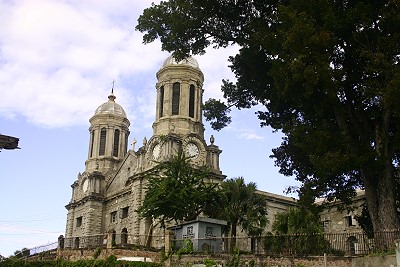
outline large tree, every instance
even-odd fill
[[[400,78],[400,3],[396,0],[369,1],[355,0],[340,1],[330,0],[172,0],[148,7],[139,18],[137,29],[145,33],[143,42],[147,43],[160,38],[163,50],[172,51],[177,58],[182,58],[190,54],[203,54],[207,46],[222,47],[237,43],[241,48],[238,54],[230,58],[232,70],[238,78],[236,82],[224,81],[222,88],[226,102],[212,100],[208,119],[217,118],[215,126],[220,128],[229,123],[227,107],[247,108],[259,104],[267,108],[257,113],[262,124],[284,132],[285,137],[280,147],[273,150],[273,156],[284,175],[294,175],[303,184],[300,194],[313,192],[315,196],[334,196],[343,200],[351,196],[355,188],[365,188],[369,211],[375,231],[399,228],[395,199],[395,178],[393,174],[399,164]]]
[[[152,171],[147,175],[148,183],[146,188],[147,190],[145,198],[142,204],[137,211],[142,217],[147,217],[156,219],[164,228],[167,223],[174,221],[176,223],[183,221],[193,220],[205,210],[216,195],[216,188],[217,184],[207,181],[210,177],[210,172],[206,167],[194,168],[190,162],[190,158],[186,157],[184,152],[180,149],[175,157],[174,155],[171,160],[162,162]]]

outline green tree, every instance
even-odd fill
[[[147,175],[148,182],[146,195],[142,205],[137,211],[142,217],[148,217],[158,219],[163,228],[167,222],[175,221],[190,220],[195,219],[207,206],[214,197],[216,193],[216,184],[209,182],[210,174],[209,170],[205,167],[195,168],[190,164],[190,158],[186,157],[184,152],[180,149],[177,154],[169,161],[161,162],[152,172]]]
[[[137,29],[145,33],[143,42],[148,43],[158,38],[162,41],[162,50],[173,51],[178,60],[190,54],[203,54],[207,46],[222,47],[237,43],[241,48],[238,54],[230,58],[232,70],[237,78],[237,82],[223,81],[222,89],[227,103],[216,100],[219,108],[214,109],[206,104],[206,109],[211,111],[207,119],[212,119],[220,129],[230,121],[227,112],[229,107],[246,108],[259,104],[267,108],[257,113],[262,126],[268,125],[286,135],[280,147],[273,150],[273,156],[282,174],[295,176],[302,184],[299,194],[313,195],[313,197],[335,197],[344,201],[354,195],[354,188],[364,188],[374,231],[399,228],[399,220],[397,215],[394,171],[399,168],[400,126],[400,8],[398,1],[389,0],[373,1],[295,0],[291,1],[273,0],[267,1],[231,0],[172,0],[148,7],[138,19]]]
[[[286,212],[278,213],[272,226],[275,236],[268,236],[265,238],[264,245],[265,249],[281,253],[286,250],[291,250],[291,253],[304,254],[316,254],[326,252],[328,244],[323,235],[323,228],[318,215],[314,214],[310,210],[303,208],[291,208]]]
[[[277,234],[285,234],[283,235],[292,234],[314,234],[323,233],[323,228],[318,216],[305,209],[290,208],[287,212],[278,213],[274,222],[272,226],[273,231]]]
[[[256,184],[252,182],[246,184],[243,177],[239,177],[223,181],[219,192],[220,194],[220,200],[217,204],[219,208],[217,209],[219,214],[218,217],[227,221],[230,234],[230,249],[233,250],[236,244],[237,228],[240,227],[242,231],[244,231],[250,236],[260,236],[268,221],[267,216],[267,206],[265,197],[257,193]]]

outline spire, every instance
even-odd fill
[[[115,82],[115,81],[113,78],[112,87],[111,93],[108,97],[108,98],[110,101],[114,101],[116,98],[113,91]]]

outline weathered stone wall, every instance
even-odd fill
[[[287,257],[276,258],[263,256],[245,255],[240,255],[240,266],[250,266],[250,262],[254,259],[254,266],[256,267],[260,266],[277,267],[290,267],[294,266],[315,267],[324,267],[324,256],[317,257],[297,258],[285,258]],[[185,255],[180,257],[174,256],[166,262],[164,266],[173,267],[184,266],[196,264],[203,264],[205,259],[211,259],[215,261],[218,265],[226,266],[231,256],[229,255],[215,255],[211,256],[203,255]],[[353,267],[351,262],[352,260],[351,258],[343,257],[327,257],[326,262],[326,267]]]
[[[299,258],[277,257],[246,255],[240,255],[240,267],[250,266],[250,262],[254,260],[254,267],[290,267],[294,266],[315,267],[392,267],[396,266],[396,255],[355,257],[333,257],[329,256],[325,258],[321,256]],[[230,255],[221,254],[219,255],[181,255],[180,257],[174,255],[164,262],[164,266],[169,267],[190,266],[196,264],[203,264],[205,259],[211,259],[222,266],[226,266],[232,256]],[[144,257],[149,258],[154,262],[160,262],[161,258],[161,252],[141,251],[137,250],[117,249],[107,249],[103,248],[96,259],[105,259],[114,254],[117,258],[126,257]],[[64,249],[58,251],[58,256],[66,260],[75,261],[82,259],[93,259],[97,249]]]
[[[397,266],[396,263],[396,256],[394,255],[386,255],[384,256],[367,256],[353,259],[351,267],[393,267]]]
[[[154,262],[159,262],[161,254],[160,252],[142,251],[137,250],[117,249],[107,249],[103,248],[97,258],[98,259],[107,259],[109,256],[114,255],[118,258],[125,257],[145,257],[150,258]],[[64,249],[58,251],[58,257],[65,259],[63,260],[75,261],[83,259],[93,259],[97,249]]]

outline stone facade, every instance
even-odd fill
[[[208,145],[204,139],[204,129],[201,110],[204,78],[196,60],[192,58],[177,62],[170,56],[157,73],[158,81],[156,85],[157,95],[156,114],[153,126],[153,135],[149,140],[145,138],[141,147],[136,150],[134,141],[131,149],[128,150],[128,140],[130,123],[123,108],[115,102],[116,98],[112,92],[108,100],[97,108],[94,115],[90,120],[90,138],[85,171],[78,174],[77,180],[72,184],[72,199],[66,206],[68,211],[66,229],[66,247],[84,247],[88,245],[83,237],[106,235],[114,232],[113,243],[123,242],[134,244],[146,239],[150,241],[149,236],[160,236],[164,234],[158,229],[153,227],[154,222],[149,219],[140,218],[135,211],[141,204],[145,196],[146,174],[156,166],[157,162],[169,160],[181,147],[190,158],[194,166],[201,166],[206,165],[211,171],[210,181],[219,182],[225,178],[219,167],[219,156],[222,151],[214,143],[213,137]],[[159,244],[154,239],[150,245],[157,247]],[[122,239],[117,240],[120,234]]]
[[[88,149],[88,157],[85,163],[85,172],[79,173],[76,180],[72,185],[72,199],[66,206],[68,211],[65,238],[65,246],[77,248],[87,247],[106,242],[106,238],[111,233],[113,243],[144,244],[159,247],[164,243],[156,241],[165,235],[160,229],[153,227],[154,223],[151,219],[140,218],[135,211],[139,208],[145,196],[146,174],[157,166],[157,162],[169,160],[182,147],[194,166],[201,166],[205,165],[211,170],[210,181],[219,183],[225,179],[219,165],[220,150],[212,136],[208,144],[204,139],[204,126],[202,120],[202,102],[204,77],[196,60],[191,57],[185,60],[178,62],[169,56],[156,74],[157,80],[156,88],[157,94],[155,116],[155,120],[153,124],[153,134],[148,140],[144,138],[142,145],[136,150],[136,139],[132,143],[132,147],[128,150],[129,127],[130,123],[124,110],[116,101],[113,89],[107,101],[99,106],[90,120],[90,137]],[[296,199],[260,191],[268,200],[268,211],[270,224],[266,230],[270,231],[276,214],[296,206]]]

